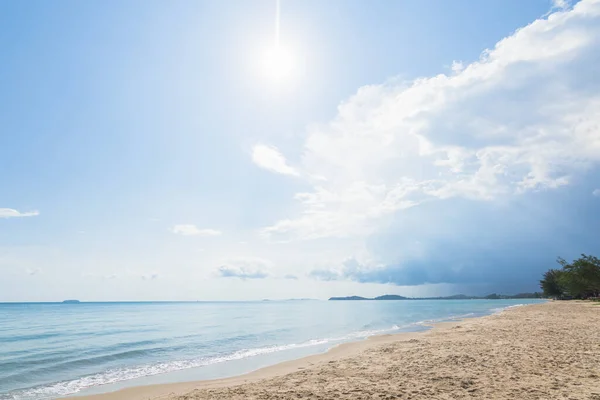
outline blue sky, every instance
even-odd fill
[[[265,54],[275,43],[276,1],[238,1],[16,2],[0,3],[0,136],[0,301],[95,300],[228,300],[395,293],[409,295],[535,291],[540,273],[553,266],[555,258],[599,253],[600,199],[600,80],[596,67],[600,61],[600,3],[596,1],[418,1],[280,0],[280,48],[290,56],[288,76],[275,80],[277,70],[264,66]]]

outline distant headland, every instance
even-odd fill
[[[536,292],[532,293],[521,293],[514,295],[503,295],[494,293],[486,296],[470,296],[461,294],[443,297],[425,297],[419,298],[417,297],[411,298],[398,295],[384,295],[372,298],[368,298],[359,296],[335,297],[328,298],[332,301],[348,301],[371,300],[460,300],[483,299],[487,300],[508,299],[530,299],[543,298],[542,293]]]
[[[78,300],[72,299],[68,299],[70,300],[65,300],[61,303],[66,304],[77,304],[81,302]]]

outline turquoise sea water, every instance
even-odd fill
[[[284,360],[324,351],[340,343],[362,339],[372,335],[426,329],[430,322],[485,315],[516,305],[537,302],[533,300],[406,300],[402,301],[299,301],[166,303],[87,303],[75,304],[41,303],[0,304],[0,400],[14,400],[49,399],[76,393],[114,390],[124,386],[221,377],[239,374]]]

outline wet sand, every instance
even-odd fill
[[[364,341],[340,345],[326,353],[279,364],[237,377],[217,380],[135,387],[105,394],[75,397],[80,400],[134,400],[157,399],[165,400],[244,399],[412,399],[543,399],[600,400],[600,305],[581,302],[550,302],[546,303],[513,308],[498,314],[455,322],[437,324],[427,332],[377,336]]]

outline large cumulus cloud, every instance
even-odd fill
[[[506,202],[478,202],[457,198],[438,203],[428,203],[396,215],[393,221],[368,239],[370,250],[379,257],[376,265],[349,258],[338,265],[311,271],[310,276],[320,280],[352,280],[360,282],[392,283],[399,285],[418,285],[430,283],[442,283],[484,285],[492,290],[509,292],[534,290],[542,272],[554,266],[557,255],[572,259],[582,253],[598,253],[600,246],[596,238],[597,226],[600,226],[600,200],[589,194],[589,184],[581,182],[557,190],[528,193]],[[600,178],[600,173],[588,179]]]
[[[312,186],[312,190],[296,194],[295,200],[301,204],[301,212],[263,228],[262,234],[271,240],[282,241],[361,236],[370,244],[371,258],[330,270],[314,270],[312,276],[323,279],[348,279],[406,284],[503,280],[512,274],[533,277],[561,245],[569,253],[572,249],[559,239],[562,225],[550,223],[566,207],[573,216],[564,226],[588,226],[589,215],[572,211],[575,206],[597,214],[597,197],[588,195],[598,186],[588,187],[600,161],[600,25],[600,0],[583,0],[570,9],[559,9],[504,38],[493,49],[485,50],[477,61],[454,68],[451,73],[404,82],[393,81],[364,87],[339,106],[337,116],[329,123],[309,128],[304,146],[301,165],[293,166]],[[539,202],[545,204],[546,215],[536,214]],[[586,247],[587,237],[583,234],[580,247]],[[571,196],[568,191],[577,191],[578,197]]]

